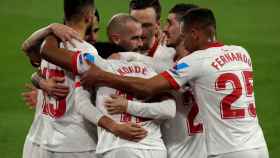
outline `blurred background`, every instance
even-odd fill
[[[277,158],[280,153],[280,117],[280,101],[278,100],[280,97],[280,76],[279,72],[280,66],[280,28],[280,1],[278,0],[210,0],[161,0],[163,9],[162,20],[163,25],[167,14],[170,8],[177,3],[192,3],[212,9],[216,15],[218,30],[218,39],[226,44],[240,45],[246,48],[252,57],[254,68],[254,83],[257,111],[258,117],[266,138],[271,158]],[[26,59],[20,48],[21,44],[32,32],[53,22],[62,22],[63,14],[63,0],[0,0],[0,7],[0,66],[0,158],[20,158],[25,137],[31,124],[34,112],[28,108],[23,101],[20,94],[25,91],[24,84],[30,81],[30,76],[34,70]],[[99,41],[106,41],[106,25],[110,17],[116,13],[123,12],[128,12],[128,4],[129,0],[96,0],[96,5],[99,11],[101,18]]]

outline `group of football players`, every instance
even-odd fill
[[[22,48],[33,66],[39,69],[31,76],[32,84],[30,91],[22,93],[26,103],[35,108],[35,115],[30,129],[26,137],[23,150],[23,158],[156,158],[269,158],[266,142],[257,118],[254,95],[252,62],[249,54],[243,47],[234,45],[226,45],[217,39],[217,30],[216,21],[213,11],[194,4],[176,3],[168,13],[164,26],[160,27],[161,7],[159,0],[130,0],[129,5],[129,13],[118,13],[112,16],[106,27],[108,42],[99,42],[97,38],[99,27],[100,16],[93,0],[64,0],[64,23],[54,23],[38,30],[28,37],[22,44]]]

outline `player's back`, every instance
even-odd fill
[[[189,89],[184,92],[173,92],[176,102],[176,114],[174,118],[167,120],[161,125],[161,129],[164,142],[166,146],[169,158],[186,157],[192,157],[203,158],[207,157],[206,147],[205,140],[205,130],[203,130],[203,124],[202,119],[200,115],[200,111],[197,105],[193,99],[192,91]],[[154,57],[147,56],[134,52],[121,52],[121,59],[131,61],[139,61],[151,67],[158,73],[170,68],[174,65],[174,56],[175,52],[173,48],[168,47],[164,46],[158,46],[158,48],[153,56]],[[198,146],[201,150],[196,150]],[[189,100],[189,103],[184,101]]]
[[[144,128],[148,131],[148,135],[142,140],[138,142],[134,142],[122,139],[109,132],[102,128],[98,128],[98,134],[99,140],[97,147],[97,153],[102,153],[118,148],[124,148],[122,147],[131,148],[143,149],[162,150],[166,150],[163,142],[161,136],[160,128],[160,124],[153,121],[151,119],[136,117],[126,113],[113,115],[108,114],[104,104],[104,101],[112,95],[114,94],[121,95],[125,95],[128,100],[137,100],[132,96],[108,87],[100,87],[97,92],[96,105],[102,112],[110,117],[117,122],[122,123],[133,122],[137,123],[142,124]],[[120,75],[125,76],[129,76],[145,78],[149,78],[157,74],[153,70],[144,64],[137,62],[129,62],[117,60],[112,60],[108,61],[107,71]]]
[[[174,118],[169,120],[166,120],[161,127],[164,142],[166,146],[168,153],[169,158],[187,157],[206,158],[207,156],[206,146],[205,139],[205,131],[202,118],[200,115],[200,111],[193,97],[192,90],[188,89],[184,92],[172,92],[175,97],[176,101],[176,114]]]
[[[238,46],[220,46],[218,47],[214,47],[193,53],[191,58],[186,63],[189,67],[196,65],[197,67],[196,77],[190,80],[190,83],[193,88],[196,100],[202,113],[204,120],[206,132],[206,142],[209,155],[232,152],[266,146],[261,127],[259,125],[256,113],[253,86],[252,62],[250,57],[246,50]],[[192,64],[192,62],[200,63],[199,64]]]
[[[44,96],[44,101],[42,113],[42,117],[44,118],[45,125],[44,134],[44,138],[43,147],[51,151],[62,152],[80,152],[84,151],[95,150],[97,141],[96,134],[96,127],[92,125],[88,122],[75,110],[74,101],[74,75],[70,72],[65,70],[60,67],[48,62],[43,59],[41,66],[42,74],[45,79],[49,79],[53,77],[62,77],[65,79],[64,83],[69,89],[69,93],[65,98],[61,98],[57,99],[53,97],[46,94]],[[92,46],[85,42],[74,41],[76,45],[76,48],[70,47],[67,49],[75,51],[96,51]],[[63,47],[61,42],[60,47]]]

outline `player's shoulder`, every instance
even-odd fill
[[[114,66],[116,67],[125,65],[128,66],[145,65],[145,64],[139,61],[129,61],[125,60],[111,59],[107,59],[108,63],[109,63]]]
[[[176,51],[174,48],[166,46],[167,45],[159,45],[157,49],[157,51],[166,52],[170,53],[169,54],[171,53],[172,55],[174,53],[175,55]]]
[[[225,45],[224,44],[223,49],[229,49],[238,50],[242,50],[246,51],[247,50],[243,47],[238,45]]]
[[[82,42],[78,41],[79,43],[78,42],[80,49],[84,49],[96,51],[97,53],[97,50],[94,46],[89,43],[85,41],[80,41]]]
[[[83,52],[88,51],[97,52],[96,48],[89,43],[83,40],[84,41],[75,40],[77,39],[72,39],[71,43],[73,44],[70,44],[70,42],[66,42],[66,45],[67,49],[77,51],[81,51]],[[64,48],[64,46],[62,42],[60,43],[60,47]]]

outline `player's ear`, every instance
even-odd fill
[[[199,39],[199,31],[197,29],[193,28],[192,28],[190,32],[191,34],[192,39],[197,40]]]
[[[111,36],[111,39],[114,44],[118,45],[120,42],[119,34],[115,34],[117,33],[109,35]]]
[[[84,17],[85,23],[92,23],[94,19],[93,11],[91,9],[87,9],[84,14]]]

